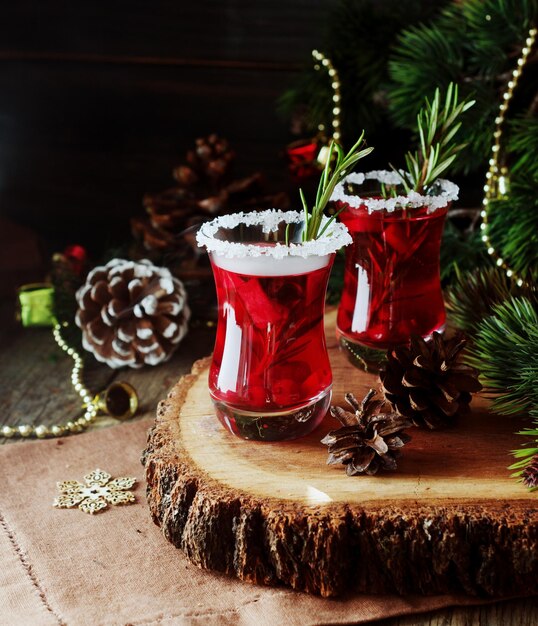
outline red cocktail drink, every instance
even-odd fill
[[[213,240],[205,239],[200,242],[209,248],[218,296],[219,314],[216,342],[209,377],[209,389],[220,421],[235,434],[251,439],[270,440],[290,439],[306,434],[315,428],[326,414],[331,398],[332,375],[326,348],[323,322],[325,294],[335,250],[350,240],[344,227],[336,224],[324,241],[302,243],[300,239],[301,217],[299,213],[262,212],[243,216],[234,215],[221,218]],[[285,244],[285,225],[291,221],[291,243]]]
[[[360,355],[371,364],[377,360],[372,350],[385,351],[394,346],[407,343],[413,333],[425,337],[444,328],[446,318],[440,283],[439,266],[440,244],[448,205],[454,194],[450,185],[450,198],[435,196],[430,199],[419,196],[383,198],[372,196],[364,198],[350,195],[348,202],[340,192],[336,200],[336,208],[341,210],[340,219],[348,227],[354,243],[346,249],[344,284],[337,320],[337,331],[342,346],[352,355]]]

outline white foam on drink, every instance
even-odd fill
[[[297,256],[288,256],[281,258],[268,258],[266,256],[230,258],[215,252],[210,252],[211,258],[215,265],[223,269],[231,272],[253,276],[261,276],[265,277],[280,276],[289,276],[303,274],[315,271],[327,266],[330,259],[330,255],[315,255],[305,258]]]
[[[423,195],[411,190],[407,195],[384,198],[361,197],[355,194],[349,194],[346,190],[346,185],[351,184],[359,186],[364,184],[365,180],[377,180],[380,184],[393,185],[402,185],[402,179],[400,174],[394,171],[382,170],[375,170],[364,173],[358,172],[349,174],[337,185],[331,197],[331,201],[341,201],[353,208],[366,208],[369,213],[382,210],[392,212],[399,208],[415,208],[426,207],[430,213],[438,209],[446,207],[449,203],[458,199],[459,187],[455,184],[445,179],[438,179],[435,185],[439,193]]]
[[[232,229],[242,225],[247,226],[260,226],[263,233],[269,235],[277,231],[282,224],[300,224],[304,222],[304,216],[301,212],[271,209],[263,211],[247,213],[238,213],[222,216],[202,225],[197,234],[198,246],[206,247],[216,265],[230,271],[254,275],[265,276],[291,275],[309,272],[326,266],[332,253],[353,241],[347,229],[343,224],[333,220],[320,238],[314,240],[289,243],[262,241],[252,243],[219,239],[215,236],[220,229]],[[321,231],[330,219],[324,215],[321,225]]]

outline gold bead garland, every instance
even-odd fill
[[[49,426],[42,424],[35,426],[24,424],[17,427],[3,426],[0,431],[0,435],[7,438],[18,437],[26,438],[35,437],[42,439],[48,437],[58,437],[83,431],[94,421],[98,412],[98,407],[90,392],[84,385],[82,381],[83,359],[76,350],[68,345],[61,335],[62,326],[66,327],[67,323],[60,324],[56,323],[53,329],[53,336],[58,346],[72,358],[74,363],[71,375],[71,381],[75,391],[81,396],[85,410],[84,414],[78,419],[61,424]]]
[[[341,137],[341,120],[340,116],[341,110],[341,104],[340,81],[337,71],[329,58],[317,50],[312,50],[312,56],[315,62],[314,69],[317,70],[326,69],[331,81],[333,107],[332,112],[333,116],[332,123],[332,137],[335,141],[339,141]],[[320,124],[318,128],[321,131],[325,130],[324,125]]]
[[[491,200],[505,195],[507,191],[507,167],[498,165],[501,147],[502,128],[509,105],[531,51],[536,41],[537,29],[533,27],[530,29],[516,66],[512,73],[512,78],[508,81],[507,88],[503,95],[498,115],[495,120],[494,141],[491,151],[491,157],[484,187],[484,195],[481,212],[482,222],[481,226],[482,234],[482,240],[486,246],[488,254],[494,258],[497,266],[502,267],[508,277],[516,280],[518,286],[522,286],[524,282],[522,278],[515,276],[514,272],[493,246],[488,233],[488,206]]]

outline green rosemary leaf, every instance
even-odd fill
[[[309,217],[308,206],[302,188],[300,188],[299,193],[301,200],[303,208],[304,216],[304,227],[302,235],[303,242],[306,238],[308,233],[310,215]]]
[[[337,184],[341,181],[348,171],[361,159],[369,154],[374,148],[361,148],[363,144],[364,131],[346,155],[340,145],[331,140],[329,147],[327,160],[318,185],[315,204],[310,213],[302,190],[299,190],[305,216],[305,226],[303,230],[303,241],[315,239],[320,236],[320,229],[325,208],[331,197]]]
[[[432,171],[431,178],[429,181],[429,185],[434,181],[453,163],[457,156],[457,154],[454,154],[441,163]]]
[[[452,140],[459,130],[461,126],[462,122],[459,122],[451,127],[446,133],[439,145],[444,146],[449,145],[451,140]],[[464,147],[464,145],[461,146]]]
[[[417,116],[417,126],[419,138],[419,151],[414,153],[408,152],[405,158],[409,179],[412,189],[418,192],[423,192],[433,184],[440,174],[446,170],[455,160],[455,155],[466,145],[453,143],[455,138],[461,126],[459,116],[473,105],[475,101],[468,101],[458,102],[458,87],[454,83],[450,83],[441,105],[440,89],[436,89],[431,103],[426,97],[423,106]]]

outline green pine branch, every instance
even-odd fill
[[[517,273],[527,279],[533,281],[538,280],[538,184],[530,180],[524,183],[511,182],[508,196],[490,202],[488,210],[489,234],[493,246]]]
[[[512,297],[501,304],[493,306],[491,316],[486,318],[478,325],[473,344],[468,350],[467,361],[481,371],[481,382],[493,397],[492,409],[502,414],[509,415],[525,412],[538,417],[538,305],[536,298]]]
[[[457,82],[462,89],[462,95],[468,97],[471,93],[477,105],[463,120],[461,131],[469,145],[454,164],[454,171],[473,171],[486,163],[490,153],[494,120],[498,112],[499,96],[504,89],[514,67],[515,60],[523,46],[530,27],[538,18],[538,0],[468,0],[460,3],[452,3],[435,19],[407,29],[402,32],[389,60],[388,100],[391,117],[398,126],[413,130],[417,113],[425,96],[432,96],[437,87],[446,88],[450,81]],[[525,92],[528,96],[517,103],[519,110],[536,95],[536,74],[524,72],[517,93]]]
[[[510,123],[510,131],[508,145],[507,146],[511,161],[510,173],[512,178],[530,181],[534,181],[538,186],[538,160],[536,156],[538,153],[538,111],[535,112],[536,117],[524,116],[526,117],[519,117]]]
[[[531,288],[527,286],[519,286],[515,280],[508,277],[503,269],[495,265],[492,265],[464,272],[457,269],[453,282],[445,292],[445,303],[450,321],[460,330],[471,336],[475,335],[483,320],[493,315],[494,307],[503,303],[513,297],[526,297],[533,300],[534,296]]]

